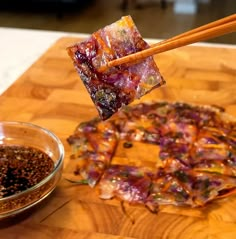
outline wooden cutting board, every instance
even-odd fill
[[[53,193],[37,207],[19,216],[0,222],[0,238],[9,239],[15,238],[22,239],[30,238],[39,239],[58,238],[62,239],[67,238],[101,239],[106,238],[112,239],[119,238],[145,238],[149,239],[154,238],[236,238],[236,196],[216,201],[203,208],[195,209],[171,206],[161,206],[159,214],[151,214],[144,206],[130,205],[125,205],[126,215],[122,210],[120,202],[116,199],[106,201],[99,199],[96,189],[91,189],[87,186],[81,186],[70,184],[62,178],[61,182]],[[59,136],[63,143],[66,151],[64,171],[64,176],[70,173],[72,163],[70,157],[71,150],[66,141],[67,137],[72,134],[76,126],[82,121],[88,120],[98,115],[87,92],[79,79],[65,50],[67,46],[79,40],[74,38],[61,38],[36,62],[4,93],[0,97],[0,120],[13,120],[30,122],[47,128]],[[141,101],[152,100],[169,100],[218,105],[225,108],[228,113],[236,116],[236,49],[199,46],[190,46],[157,55],[155,59],[167,82],[166,86],[160,88],[145,96]],[[147,151],[133,153],[132,157],[147,157]]]

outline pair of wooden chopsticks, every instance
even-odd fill
[[[143,59],[153,55],[181,47],[186,45],[205,40],[209,39],[223,35],[234,32],[236,31],[236,14],[234,14],[229,16],[210,23],[197,28],[191,30],[166,40],[164,40],[158,43],[154,44],[149,48],[136,53],[125,56],[111,61],[106,64],[99,69],[101,72],[106,70],[112,67],[127,63],[133,63],[138,62]]]

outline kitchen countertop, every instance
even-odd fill
[[[30,67],[32,63],[36,61],[55,41],[61,37],[66,36],[72,36],[84,38],[89,36],[87,34],[50,31],[40,30],[25,29],[9,28],[0,27],[0,90],[0,94],[6,90],[20,75]],[[229,47],[236,48],[236,45],[221,44],[203,43],[198,43],[194,45],[199,45],[215,47]],[[154,39],[146,39],[150,42],[156,42],[160,40]]]
[[[19,76],[31,66],[31,64],[37,60],[55,41],[61,37],[66,36],[71,36],[86,37],[86,34],[77,34],[62,32],[50,31],[36,30],[26,29],[6,28],[0,27],[0,90],[0,94],[6,90]]]

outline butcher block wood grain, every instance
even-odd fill
[[[213,202],[203,208],[195,208],[168,206],[161,206],[158,214],[153,214],[143,206],[125,204],[125,214],[118,199],[108,200],[99,199],[97,189],[92,189],[85,185],[81,186],[67,182],[64,177],[72,176],[74,163],[70,158],[71,150],[66,140],[80,122],[85,121],[97,116],[97,112],[87,92],[81,82],[64,48],[81,39],[64,37],[60,39],[36,62],[5,92],[0,97],[0,120],[19,121],[31,122],[49,129],[59,136],[65,147],[65,161],[63,177],[55,191],[39,205],[28,211],[15,217],[0,222],[0,238],[9,239],[17,238],[22,239],[30,238],[39,239],[59,238],[110,239],[123,238],[127,239],[178,238],[184,239],[195,238],[199,239],[206,238],[236,238],[236,195]],[[236,116],[236,49],[201,46],[188,46],[154,56],[159,68],[166,80],[167,84],[142,98],[141,101],[159,100],[182,101],[201,104],[214,104],[225,108],[226,112]],[[135,157],[146,159],[155,156],[152,146],[140,151],[138,146],[136,150],[124,152],[120,148],[116,160],[131,160],[135,161]]]

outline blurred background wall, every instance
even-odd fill
[[[143,37],[148,38],[157,38],[162,39],[170,37],[193,28],[210,22],[234,13],[236,13],[236,0],[0,0],[0,27],[8,27],[21,28],[38,29],[60,31],[86,33],[91,33],[117,20],[124,15],[131,15]],[[210,40],[210,42],[236,44],[236,33],[231,34]]]

